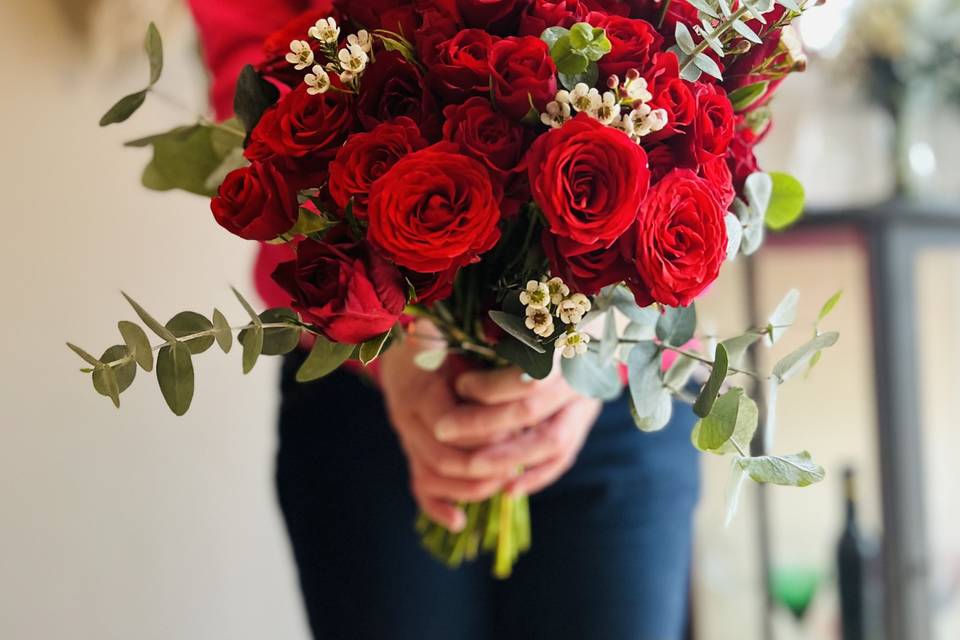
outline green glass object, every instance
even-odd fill
[[[789,610],[793,614],[797,621],[802,621],[814,597],[820,582],[821,574],[818,570],[809,567],[795,566],[783,566],[772,568],[770,579],[770,585],[774,599]]]

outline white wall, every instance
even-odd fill
[[[197,358],[197,395],[191,412],[179,420],[167,411],[152,376],[143,376],[124,396],[120,412],[93,391],[88,378],[76,371],[82,363],[63,345],[68,338],[96,353],[117,341],[116,320],[134,318],[118,292],[126,289],[162,319],[186,307],[210,314],[214,303],[239,322],[244,315],[227,288],[231,282],[249,291],[250,247],[218,229],[201,197],[146,192],[137,180],[147,152],[121,148],[121,142],[190,119],[153,101],[128,124],[100,131],[95,123],[111,100],[142,85],[147,74],[139,52],[129,65],[92,65],[48,0],[0,2],[0,62],[4,87],[0,110],[0,306],[2,312],[0,387],[0,637],[7,639],[306,638],[291,558],[272,490],[276,363],[267,358],[248,378],[241,376],[239,352],[225,356],[214,351]],[[203,105],[202,82],[188,21],[183,13],[161,25],[168,46],[164,86],[189,105]]]

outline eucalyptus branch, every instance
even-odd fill
[[[720,38],[734,27],[734,24],[750,12],[750,10],[745,4],[735,11],[707,35],[713,38]],[[705,37],[702,41],[698,44],[687,54],[685,59],[681,61],[680,70],[681,77],[694,63],[697,56],[704,53],[710,45],[709,39]]]

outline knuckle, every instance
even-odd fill
[[[536,396],[528,396],[518,402],[517,412],[520,420],[526,423],[536,419],[538,414],[539,402]]]

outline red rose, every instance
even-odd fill
[[[262,160],[270,158],[282,158],[284,171],[292,178],[296,177],[296,187],[317,186],[325,177],[327,164],[336,154],[354,127],[354,107],[342,94],[331,92],[314,96],[307,94],[306,85],[301,84],[264,113],[260,121],[251,133],[250,142],[244,154],[249,160]]]
[[[505,183],[511,174],[527,170],[524,159],[526,148],[526,129],[518,123],[495,111],[487,99],[474,97],[459,105],[448,105],[444,111],[445,123],[443,129],[444,139],[458,144],[463,153],[480,161],[500,183]]]
[[[697,101],[688,83],[680,78],[678,59],[674,53],[668,52],[657,55],[650,89],[653,96],[650,107],[664,109],[667,113],[667,125],[662,131],[651,134],[650,140],[660,140],[678,133],[684,133],[692,123],[697,112]]]
[[[416,295],[417,304],[427,305],[448,298],[452,292],[454,281],[460,267],[454,266],[444,271],[436,273],[420,273],[413,271],[405,271],[405,276],[412,285]]]
[[[544,30],[550,27],[557,26],[568,28],[578,22],[584,21],[590,10],[588,6],[578,0],[534,0],[522,17],[520,23],[519,34],[540,37]]]
[[[360,120],[366,130],[370,130],[383,122],[388,122],[400,116],[408,117],[417,123],[424,135],[433,140],[439,136],[439,117],[436,103],[425,85],[423,77],[418,69],[407,61],[397,52],[379,52],[376,57],[376,61],[369,66],[362,76],[360,95],[357,105]]]
[[[648,190],[650,176],[645,151],[620,131],[602,124],[585,114],[580,114],[558,129],[554,129],[538,138],[528,154],[528,173],[533,199],[543,212],[551,232],[584,245],[591,245],[600,242],[609,247],[635,220],[639,206]]]
[[[734,136],[735,117],[732,105],[723,89],[715,85],[697,82],[693,90],[697,101],[696,114],[688,141],[692,157],[699,163],[705,163],[714,158],[724,156]]]
[[[342,14],[361,27],[370,30],[382,27],[397,32],[392,20],[385,20],[385,16],[395,16],[397,11],[412,8],[412,0],[333,0],[334,7]]]
[[[723,211],[729,211],[736,194],[733,183],[733,178],[729,167],[725,158],[716,158],[704,164],[700,168],[700,175],[709,182],[714,189],[716,193],[718,201]]]
[[[421,135],[416,123],[405,117],[399,117],[392,123],[381,124],[369,132],[357,133],[350,136],[329,166],[329,189],[331,197],[339,207],[344,208],[353,199],[353,214],[359,218],[366,218],[368,196],[371,185],[402,157],[430,144]]]
[[[629,258],[632,254],[632,248],[628,248],[630,256],[625,254],[623,245],[628,233],[612,246],[608,247],[601,243],[590,245],[582,245],[544,231],[542,235],[542,245],[549,262],[551,274],[562,278],[573,291],[591,295],[598,293],[603,287],[636,277],[636,269]]]
[[[556,68],[545,42],[534,36],[504,38],[493,45],[490,56],[490,71],[495,102],[498,108],[510,117],[520,121],[530,110],[531,106],[539,111],[543,111],[547,103],[554,99],[557,90],[556,79]]]
[[[406,303],[403,283],[399,271],[362,241],[354,241],[345,225],[329,230],[323,241],[305,240],[298,244],[296,260],[278,265],[273,274],[274,280],[291,295],[293,307],[302,315],[305,321],[315,325],[332,341],[355,345],[388,331],[399,319]]]
[[[249,166],[237,169],[228,174],[218,189],[218,195],[211,200],[211,209],[216,220],[220,225],[232,233],[246,239],[263,241],[272,240],[291,229],[299,216],[295,189],[291,187],[273,162],[255,162]]]
[[[500,212],[488,172],[479,162],[460,153],[454,144],[440,143],[406,156],[374,183],[370,194],[368,210],[368,239],[398,265],[422,273],[435,273],[476,261],[478,255],[492,248],[500,237],[498,226]]]
[[[597,14],[593,14],[588,18],[593,26],[604,28],[612,45],[612,50],[600,59],[598,63],[601,79],[605,79],[611,75],[617,75],[622,81],[629,69],[637,69],[643,77],[647,77],[653,65],[655,55],[661,50],[663,39],[653,26],[644,20],[612,16],[596,19]]]
[[[490,50],[494,42],[494,38],[482,30],[468,29],[459,32],[450,38],[434,44],[425,56],[428,83],[445,102],[458,103],[472,96],[489,96],[490,86],[490,73],[488,61]]]
[[[502,35],[516,33],[520,15],[527,4],[527,0],[456,0],[456,5],[466,27],[479,28],[498,35]]]
[[[712,185],[688,169],[678,169],[668,174],[654,186],[642,204],[637,224],[635,264],[644,287],[637,296],[639,304],[645,301],[642,296],[648,292],[652,300],[671,306],[686,306],[716,279],[726,254],[727,236],[723,210]]]
[[[329,17],[333,12],[330,1],[315,3],[321,5],[297,16],[265,40],[263,45],[264,59],[256,68],[263,76],[271,78],[289,87],[294,87],[303,82],[304,71],[298,71],[284,58],[290,51],[290,41],[295,40],[305,40],[310,43],[316,56],[321,56],[320,42],[307,36],[308,30],[321,18]]]
[[[734,185],[738,193],[742,192],[746,178],[751,174],[760,170],[758,162],[754,152],[755,147],[765,136],[770,129],[772,123],[768,120],[762,120],[759,124],[759,130],[755,130],[751,125],[749,117],[739,117],[734,137],[727,153],[727,160],[733,175]]]

